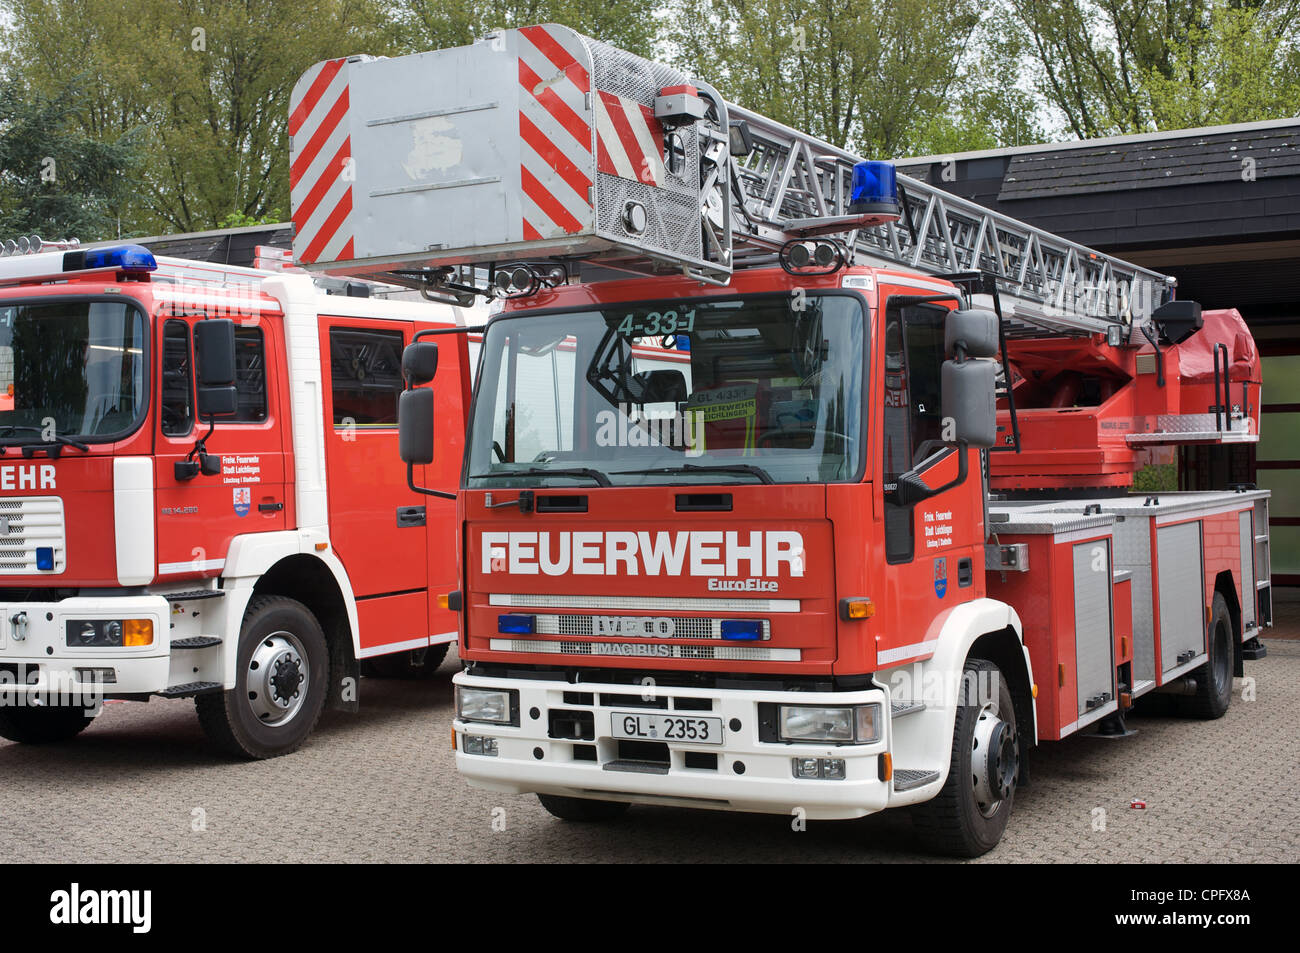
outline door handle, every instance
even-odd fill
[[[426,525],[426,508],[422,506],[402,506],[397,508],[396,519],[398,527],[416,527]]]
[[[258,504],[258,508],[259,512],[274,512],[282,510],[284,506],[283,502],[263,502]]]

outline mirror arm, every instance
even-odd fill
[[[414,482],[414,465],[407,462],[407,483],[410,490],[419,494],[445,499],[456,500],[457,494],[453,492],[440,491],[419,486]]]

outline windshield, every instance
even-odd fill
[[[850,481],[858,478],[862,467],[864,317],[861,299],[848,295],[766,295],[722,300],[661,302],[566,313],[498,318],[485,333],[468,456],[468,487]]]
[[[113,301],[62,300],[0,307],[0,444],[50,442],[56,435],[102,441],[130,433],[142,416],[147,393],[144,355],[146,328],[142,312],[128,303]]]

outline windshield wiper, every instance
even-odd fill
[[[637,475],[670,474],[688,472],[744,473],[754,476],[760,483],[771,484],[775,482],[768,472],[760,467],[748,464],[718,465],[709,465],[681,464],[683,465],[632,470],[614,471],[615,475]]]
[[[57,445],[70,446],[83,451],[89,451],[89,445],[56,432],[51,434],[50,440],[34,444],[24,444],[18,445],[25,455],[31,456],[31,452],[50,449]],[[0,436],[20,431],[42,434],[46,431],[42,428],[24,425],[2,425],[0,429]],[[9,447],[0,445],[0,453],[5,453]]]
[[[589,478],[598,485],[604,487],[612,486],[611,482],[602,471],[591,468],[535,468],[518,470],[484,473],[470,476],[471,479],[482,479],[521,476],[544,476],[548,475],[567,476],[579,476]]]

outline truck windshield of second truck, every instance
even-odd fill
[[[840,293],[800,296],[773,294],[721,299],[659,301],[564,313],[511,315],[494,320],[484,335],[481,371],[470,434],[468,487],[843,482],[861,479],[864,456],[863,369],[866,365],[864,307],[858,296]]]
[[[0,447],[16,444],[47,444],[51,441],[101,443],[124,437],[138,427],[144,413],[147,395],[145,320],[140,310],[127,302],[50,298],[44,301],[0,307]]]

